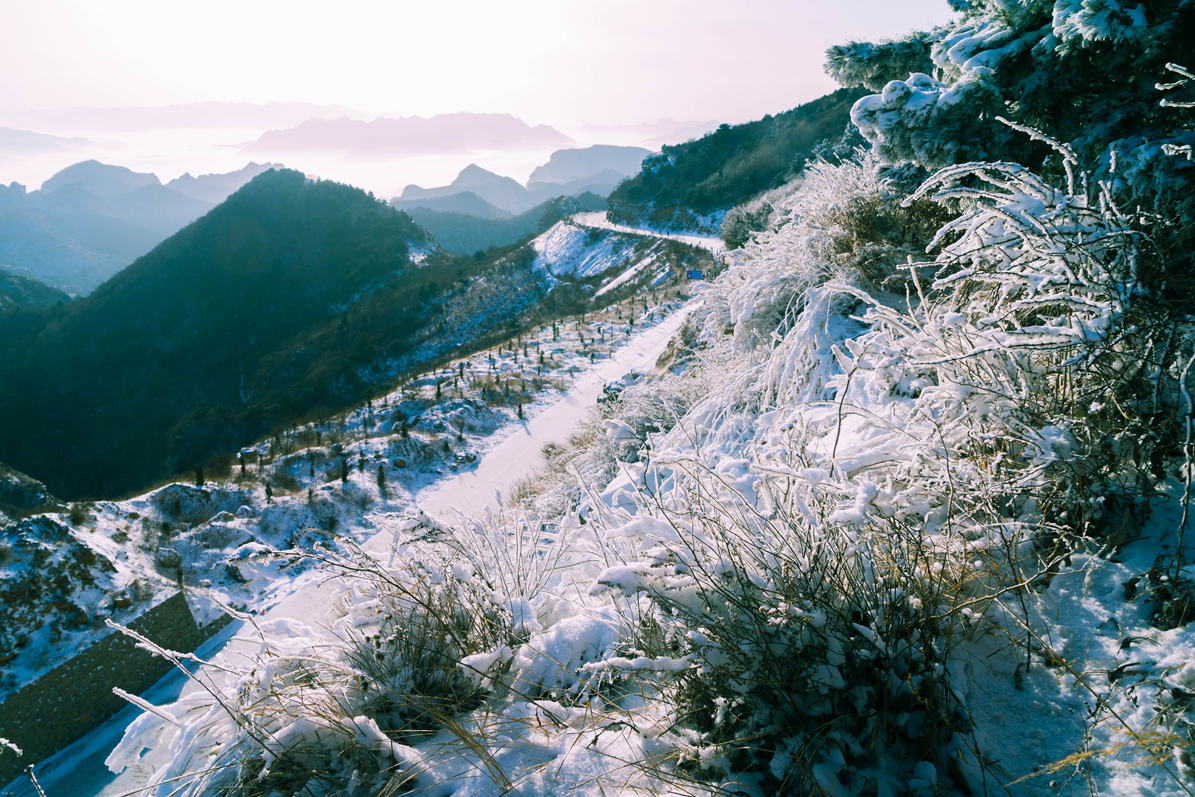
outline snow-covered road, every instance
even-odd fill
[[[543,463],[542,448],[549,443],[561,443],[567,440],[587,411],[594,406],[605,384],[632,371],[643,371],[651,368],[670,339],[680,328],[693,305],[686,305],[659,324],[637,334],[634,339],[611,357],[585,372],[560,399],[529,421],[519,424],[503,439],[486,453],[475,470],[461,474],[452,479],[434,484],[417,494],[416,503],[426,514],[450,524],[460,515],[477,518],[519,479],[536,471]]]
[[[635,334],[614,356],[583,372],[568,391],[534,417],[515,426],[483,455],[476,468],[425,488],[416,495],[416,504],[427,514],[449,525],[462,517],[481,517],[520,479],[534,473],[543,463],[542,449],[546,444],[565,441],[597,400],[605,384],[632,371],[650,370],[692,309],[690,304],[652,327]],[[37,765],[36,773],[48,797],[105,797],[139,794],[153,772],[166,760],[168,751],[148,750],[139,762],[118,776],[109,772],[102,762],[138,712],[130,708],[59,754]],[[331,605],[338,588],[313,578],[300,585],[293,593],[256,620],[260,625],[291,619],[314,625],[331,619]],[[257,652],[261,640],[227,631],[200,649],[199,656],[237,666]],[[370,515],[374,524],[381,529],[362,546],[379,556],[387,555],[396,536],[394,526],[401,518],[383,513]],[[179,673],[167,676],[145,696],[152,702],[166,702],[195,687]],[[17,780],[14,790],[2,792],[4,797],[37,797],[28,780]]]
[[[725,243],[719,237],[690,234],[680,234],[637,228],[610,222],[605,211],[576,213],[570,218],[580,226],[606,229],[627,234],[647,236],[672,240],[709,251],[717,257],[727,252]]]

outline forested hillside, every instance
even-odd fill
[[[410,261],[411,251],[431,245],[412,220],[350,187],[309,181],[295,171],[271,171],[255,179],[206,217],[173,236],[85,298],[55,310],[23,313],[8,320],[0,342],[0,382],[17,388],[0,394],[0,460],[46,480],[53,490],[67,496],[111,494],[195,465],[209,456],[327,403],[346,400],[356,388],[352,364],[329,356],[315,373],[289,365],[299,335],[330,321],[377,290],[388,288],[406,297],[405,304],[416,308],[460,275],[450,267],[417,269]],[[395,315],[396,325],[415,323],[418,315]]]
[[[70,301],[70,296],[55,288],[39,281],[0,269],[0,313],[14,310],[55,306]]]
[[[815,157],[818,145],[832,145],[847,133],[849,107],[863,92],[846,87],[826,96],[762,120],[733,126],[724,124],[702,138],[682,144],[664,146],[659,154],[645,160],[640,174],[620,185],[609,197],[610,219],[624,223],[669,229],[717,232],[724,212],[762,192],[781,185],[798,173],[809,159]]]
[[[89,296],[65,306],[0,313],[0,382],[21,387],[0,394],[0,460],[44,481],[57,494],[68,498],[113,496],[192,469],[274,431],[354,405],[403,375],[542,321],[621,297],[640,282],[629,278],[624,289],[593,296],[603,283],[597,275],[553,275],[530,244],[489,247],[485,253],[450,257],[409,217],[349,186],[308,180],[296,171],[271,171],[254,180],[211,213],[154,249]],[[529,233],[539,232],[575,205],[567,199],[548,205]],[[676,255],[677,266],[642,272],[641,279],[684,272],[686,256]],[[616,235],[595,230],[592,246]]]

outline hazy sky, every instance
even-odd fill
[[[73,107],[126,107],[209,101],[299,101],[343,105],[392,116],[462,111],[508,111],[535,123],[634,122],[666,117],[742,121],[791,107],[834,88],[821,69],[825,47],[845,40],[893,37],[944,21],[950,13],[944,0],[485,0],[322,0],[0,0],[0,110]]]

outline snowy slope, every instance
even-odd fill
[[[537,254],[536,265],[558,276],[588,277],[601,274],[613,268],[620,262],[627,247],[625,243],[614,237],[603,238],[595,236],[595,240],[592,244],[584,230],[563,220],[532,241],[532,246]]]
[[[659,249],[658,241],[642,232],[620,231],[615,235],[575,224],[570,219],[558,223],[532,241],[531,245],[536,253],[535,265],[558,277],[585,279],[608,275],[616,269],[620,271],[636,265]]]
[[[978,175],[994,187],[965,209],[933,268],[944,276],[931,285],[903,267],[905,252],[833,246],[854,222],[841,207],[898,213],[873,161],[813,169],[787,205],[789,223],[751,242],[711,286],[652,371],[611,388],[597,417],[568,441],[545,449],[545,470],[512,491],[504,508],[453,526],[409,529],[385,563],[353,556],[331,566],[352,574],[330,634],[286,622],[264,627],[252,663],[208,683],[229,701],[231,715],[204,695],[163,708],[171,720],[145,715],[110,762],[132,764],[146,740],[172,738],[169,775],[186,773],[188,794],[296,778],[312,787],[363,795],[394,788],[449,794],[747,793],[902,794],[1187,794],[1187,747],[1194,643],[1180,595],[1192,569],[1165,568],[1185,516],[1186,486],[1171,473],[1160,476],[1147,508],[1107,492],[1099,504],[1119,527],[1058,546],[1065,526],[1042,508],[1078,496],[1082,423],[1035,408],[1085,378],[1072,368],[1088,346],[1102,347],[1135,298],[1123,279],[1132,238],[1115,232],[1120,221],[1010,165]],[[1045,314],[1065,297],[1070,314],[1029,325],[1001,325],[992,320],[1008,296]],[[996,250],[986,245],[1010,220],[1030,219]],[[954,172],[925,190],[969,191]],[[1084,402],[1084,423],[1105,407]],[[906,293],[884,291],[903,275]]]
[[[672,279],[681,278],[690,268],[711,275],[718,271],[717,257],[723,250],[692,237],[657,234],[651,231],[589,223],[585,220],[594,214],[581,213],[562,221],[531,241],[530,245],[535,254],[534,266],[537,270],[551,274],[554,279],[572,282],[591,292],[595,300],[610,294],[620,295],[637,288],[656,287]],[[671,240],[685,245],[681,247],[672,246]]]
[[[455,517],[457,511],[479,511],[498,489],[505,490],[535,464],[539,447],[568,434],[584,407],[590,406],[606,381],[642,365],[680,324],[684,314],[669,313],[675,305],[653,307],[637,320],[642,332],[627,338],[616,318],[625,311],[616,305],[580,324],[542,327],[516,344],[478,353],[403,386],[348,415],[294,430],[243,452],[248,474],[227,486],[216,483],[199,488],[177,483],[132,500],[93,505],[81,528],[71,528],[65,513],[58,519],[36,518],[90,543],[85,556],[106,555],[120,566],[112,577],[109,566],[83,570],[89,588],[100,579],[101,590],[119,595],[123,584],[138,583],[145,596],[169,594],[180,574],[192,593],[208,594],[223,604],[258,614],[273,606],[311,621],[311,595],[325,579],[311,568],[312,545],[328,539],[328,531],[375,548],[416,533],[427,518],[417,506],[441,517]],[[13,673],[26,680],[86,641],[86,635],[74,634],[61,643],[50,641],[48,623],[25,644]],[[40,767],[43,782],[80,794],[87,765],[68,752]],[[162,569],[148,547],[130,544],[123,533],[134,529],[171,527],[169,548],[179,553],[179,567]],[[142,606],[116,613],[81,593],[76,597],[82,606],[96,606],[97,615],[126,623]],[[480,402],[475,396],[513,385],[520,388]],[[461,501],[455,488],[442,486],[430,494],[424,485],[457,485],[474,498]],[[341,458],[350,463],[345,484],[339,483]],[[24,560],[10,561],[4,575],[8,579]],[[378,469],[386,473],[386,487],[377,484]],[[273,484],[273,500],[266,500],[265,483]],[[86,751],[97,743],[84,740],[79,746]],[[92,636],[104,630],[91,624]],[[106,728],[92,736],[112,735]],[[511,469],[511,459],[525,464]]]

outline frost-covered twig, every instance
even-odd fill
[[[1166,69],[1178,75],[1179,79],[1169,83],[1155,83],[1155,88],[1160,91],[1166,91],[1181,88],[1195,81],[1195,75],[1185,67],[1175,63],[1167,63]],[[1176,101],[1168,98],[1164,98],[1158,103],[1164,107],[1187,108],[1195,108],[1195,101]]]
[[[34,765],[31,764],[26,767],[25,772],[37,794],[40,797],[47,797],[46,793],[37,778],[34,769]]]

